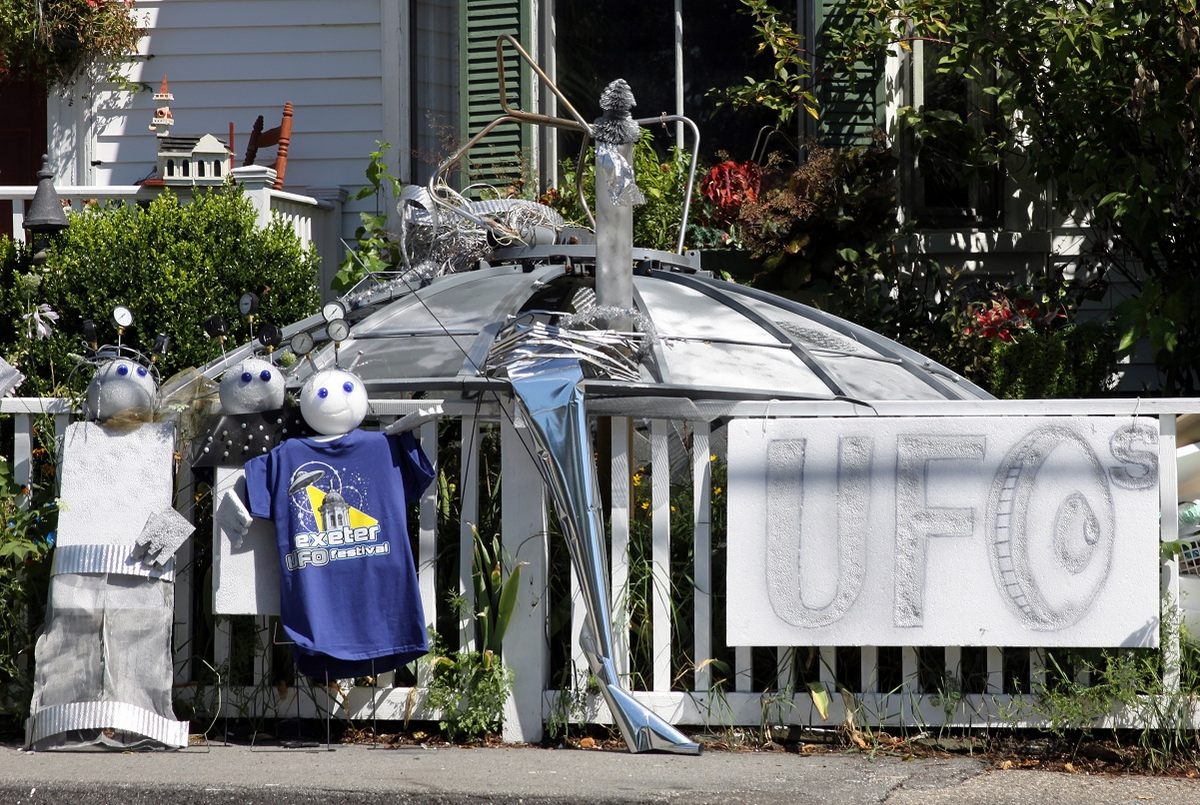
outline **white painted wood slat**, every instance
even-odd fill
[[[630,622],[629,603],[629,545],[630,533],[632,460],[631,443],[633,422],[627,417],[614,417],[611,421],[612,444],[611,469],[611,592],[614,648],[616,669],[623,680],[628,678],[630,662],[629,635]]]
[[[656,419],[651,422],[652,479],[652,553],[651,562],[652,624],[653,636],[652,645],[653,669],[652,688],[656,691],[669,691],[671,684],[671,611],[672,589],[670,573],[670,530],[671,526],[670,495],[670,466],[668,442],[669,424],[666,420]]]
[[[694,424],[692,435],[692,460],[694,544],[693,574],[694,588],[694,637],[693,660],[695,667],[693,683],[696,690],[705,692],[711,685],[712,672],[709,664],[713,654],[712,639],[712,595],[711,500],[712,489],[710,451],[710,425],[706,422]]]

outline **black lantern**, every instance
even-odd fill
[[[35,251],[33,259],[38,265],[46,260],[45,250],[50,238],[67,227],[69,223],[53,183],[54,174],[48,169],[48,156],[43,154],[43,165],[38,174],[38,184],[27,215],[24,220],[24,228],[32,234],[33,246]]]

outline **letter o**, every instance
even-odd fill
[[[1115,512],[1107,475],[1096,453],[1078,432],[1066,426],[1050,425],[1033,430],[1008,452],[995,476],[987,505],[986,522],[991,569],[1003,599],[1029,628],[1045,631],[1061,629],[1078,622],[1086,613],[1110,573],[1115,535]],[[1078,474],[1052,511],[1032,510],[1039,472],[1052,457],[1067,459]]]

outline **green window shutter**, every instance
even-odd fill
[[[462,0],[460,7],[460,139],[465,142],[502,113],[499,101],[499,74],[496,62],[496,38],[503,34],[514,35],[526,50],[532,51],[532,15],[529,0]],[[532,163],[532,133],[528,125],[506,124],[495,129],[466,156],[463,163],[464,184],[484,183],[499,189],[520,180]],[[510,46],[505,53],[505,70],[509,103],[515,107],[531,110],[531,73]]]
[[[825,77],[817,86],[817,95],[821,117],[817,130],[817,138],[824,146],[843,147],[869,144],[874,131],[883,127],[883,64],[881,60],[874,64],[857,63],[851,73]],[[845,9],[845,0],[815,0],[816,53],[820,59],[825,32],[855,24],[854,16]]]

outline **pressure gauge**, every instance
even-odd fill
[[[257,309],[259,304],[259,300],[257,295],[251,292],[247,292],[242,295],[239,300],[239,310],[242,316],[248,317],[253,314]]]
[[[336,320],[340,320],[345,318],[346,309],[344,305],[337,301],[331,301],[322,307],[322,315],[326,322],[331,322]]]
[[[329,338],[335,342],[340,342],[349,337],[350,327],[348,323],[343,319],[338,318],[329,322],[326,329]]]
[[[279,346],[282,341],[282,333],[280,329],[277,325],[268,322],[263,324],[257,337],[258,341],[268,348],[273,349]]]
[[[112,313],[112,317],[117,326],[122,328],[127,327],[132,323],[133,319],[132,313],[127,307],[121,306],[116,306]]]
[[[301,332],[293,336],[290,342],[291,351],[298,356],[308,355],[314,348],[314,339],[308,332]]]
[[[152,351],[154,356],[165,356],[169,350],[170,339],[168,335],[164,333],[157,333]]]
[[[208,318],[203,326],[204,331],[208,334],[210,338],[224,337],[227,333],[227,326],[225,321],[220,315],[214,315]]]

